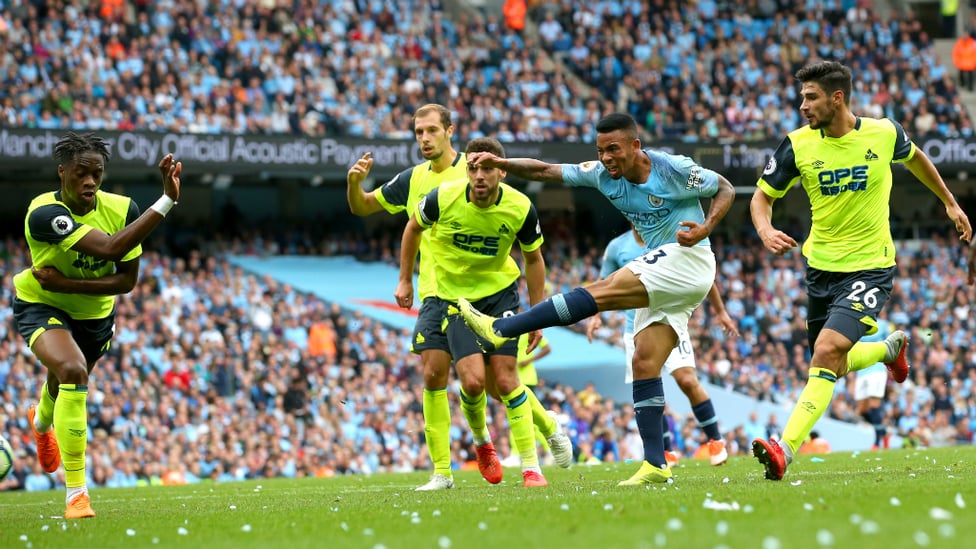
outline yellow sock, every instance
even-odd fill
[[[491,440],[486,423],[486,394],[483,389],[480,394],[473,397],[468,395],[461,389],[461,405],[462,411],[472,432],[476,447],[487,443]]]
[[[534,431],[531,416],[532,412],[524,386],[520,386],[510,394],[502,395],[502,400],[506,407],[506,411],[512,435],[515,440],[517,450],[521,459],[521,465],[523,469],[539,466],[538,458],[534,441]]]
[[[532,415],[532,421],[537,430],[541,432],[543,448],[548,450],[548,444],[545,440],[546,437],[551,436],[556,432],[557,425],[554,419],[549,415],[544,407],[530,388],[523,384],[518,388],[524,390],[530,406]]]
[[[799,398],[785,426],[782,437],[794,454],[806,439],[814,426],[829,405],[836,382],[836,374],[828,369],[811,367],[809,373],[808,381]]]
[[[39,419],[41,422],[49,428],[53,423],[55,404],[55,399],[50,395],[47,382],[46,381],[42,388],[41,394],[37,405],[36,412],[35,421]],[[46,432],[48,429],[37,429],[41,432]]]
[[[450,424],[450,407],[446,388],[431,390],[425,388],[423,394],[423,410],[425,439],[434,468],[435,473],[451,477]]]
[[[544,451],[550,451],[550,447],[548,442],[546,438],[542,433],[538,426],[534,425],[535,440]]]
[[[57,419],[55,426],[55,434],[59,447],[65,474],[65,482],[67,489],[86,486],[86,469],[85,456],[87,445],[87,385],[61,384],[59,394],[54,405],[54,415]]]
[[[848,351],[847,358],[847,362],[848,372],[855,372],[873,365],[882,361],[888,348],[884,342],[858,342]]]

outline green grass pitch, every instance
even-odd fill
[[[852,547],[857,548],[966,547],[976,539],[976,448],[970,447],[800,456],[782,482],[766,481],[756,460],[738,456],[722,467],[710,467],[707,462],[684,460],[675,470],[674,483],[646,488],[618,488],[615,484],[637,470],[637,464],[625,463],[545,469],[549,488],[524,489],[517,469],[506,469],[504,483],[491,487],[474,471],[455,472],[456,487],[450,491],[418,493],[412,489],[426,480],[427,473],[350,476],[328,479],[273,480],[132,489],[97,489],[92,492],[97,518],[70,522],[58,517],[64,511],[64,491],[0,493],[0,548],[198,547],[207,549],[251,547],[298,548],[536,548],[759,548]]]

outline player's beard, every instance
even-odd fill
[[[422,154],[426,160],[432,161],[438,159],[444,154],[444,150],[435,148],[433,148],[429,153],[425,153],[421,150]]]
[[[810,124],[811,129],[822,129],[830,126],[836,114],[836,110],[828,106],[822,115],[819,113],[815,113],[815,119]]]

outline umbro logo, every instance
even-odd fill
[[[868,149],[866,153],[864,158],[869,161],[872,160],[876,160],[880,157],[870,149]]]
[[[450,227],[454,230],[460,230],[462,226],[461,225],[461,224],[455,221],[451,221],[450,223]]]
[[[510,230],[507,226],[507,225],[503,223],[499,229],[499,233],[502,234],[509,234]]]
[[[819,169],[823,168],[825,164],[824,161],[818,160],[814,160],[811,166],[815,169]]]
[[[47,322],[47,324],[53,326],[57,325],[58,326],[63,325],[63,324],[60,320],[55,317],[50,317]]]
[[[87,435],[87,431],[83,429],[68,429],[70,435],[79,438],[85,437]]]

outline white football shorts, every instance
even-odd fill
[[[884,399],[888,376],[887,368],[882,368],[872,367],[867,369],[857,372],[855,383],[855,396],[856,400],[861,400],[872,397]]]
[[[675,370],[686,367],[696,368],[696,362],[693,348],[689,337],[679,341],[677,346],[673,349],[663,366],[663,372],[672,375]],[[634,338],[634,334],[628,332],[624,334],[624,344],[626,357],[625,378],[625,383],[630,384],[633,382],[633,367],[632,363],[635,347]]]

